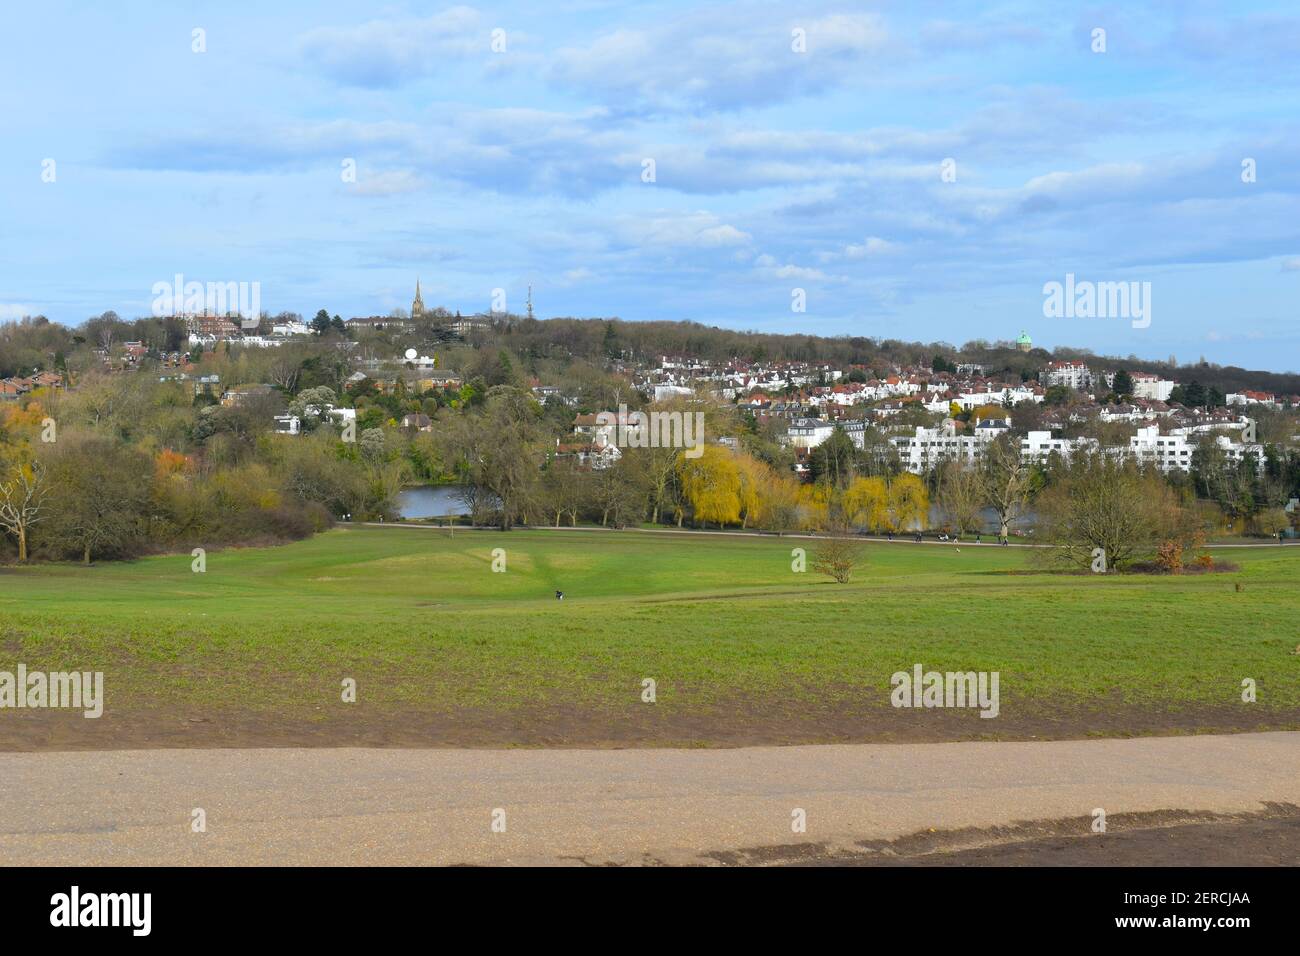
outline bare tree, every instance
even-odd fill
[[[997,514],[999,525],[999,536],[1004,539],[1008,536],[1010,523],[1023,512],[1028,501],[1034,490],[1034,476],[1031,467],[1022,458],[1018,441],[1008,435],[1002,435],[988,444],[982,474],[984,489],[984,498]]]
[[[814,551],[813,560],[813,568],[820,573],[828,575],[839,583],[844,584],[850,581],[852,573],[862,556],[862,549],[858,544],[846,538],[836,536],[822,540]]]
[[[1043,536],[1056,547],[1049,557],[1073,565],[1116,570],[1137,557],[1154,551],[1162,542],[1190,540],[1195,530],[1190,513],[1179,504],[1175,494],[1159,476],[1143,471],[1131,462],[1118,462],[1101,455],[1077,455],[1065,475],[1041,495],[1037,504]],[[1105,563],[1095,563],[1100,556]]]
[[[16,537],[18,546],[18,561],[26,562],[28,555],[28,536],[31,526],[44,519],[43,511],[50,492],[50,482],[47,471],[38,460],[27,461],[20,459],[10,463],[0,471],[0,526]]]
[[[958,533],[972,533],[980,530],[980,514],[985,502],[985,491],[984,482],[977,470],[965,466],[962,462],[953,460],[945,463],[939,473],[937,503]]]
[[[301,373],[301,362],[295,357],[287,355],[278,355],[267,367],[267,375],[270,382],[287,393],[292,393]]]

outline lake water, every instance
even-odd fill
[[[468,510],[458,496],[459,487],[454,485],[412,487],[404,490],[398,494],[398,512],[403,519],[417,519],[450,515],[466,515]]]

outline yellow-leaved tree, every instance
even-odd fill
[[[805,531],[816,531],[823,530],[831,523],[831,500],[833,493],[832,486],[825,484],[806,484],[799,487],[799,528]]]
[[[844,492],[843,507],[846,520],[853,526],[873,531],[893,530],[890,523],[890,500],[889,487],[884,477],[859,477],[854,480]]]
[[[914,527],[923,529],[927,523],[929,503],[926,485],[919,476],[909,473],[902,473],[891,480],[889,491],[889,506],[891,530],[897,531]]]
[[[740,453],[735,456],[738,481],[738,499],[742,528],[747,528],[751,522],[759,522],[763,514],[765,490],[774,478],[770,468],[762,462],[747,454]]]
[[[735,456],[726,447],[708,444],[698,458],[687,458],[684,454],[678,458],[677,469],[683,496],[692,509],[695,521],[702,524],[714,522],[720,525],[739,522],[741,513],[740,476]]]

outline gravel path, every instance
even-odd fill
[[[353,749],[168,750],[0,754],[0,864],[364,864],[716,862],[739,850],[815,843],[825,852],[937,830],[1077,818],[1085,836],[1095,807],[1111,815],[1164,810],[1254,813],[1267,803],[1300,804],[1300,732],[1072,741],[767,747],[726,750],[417,750]],[[193,809],[206,812],[206,833],[191,832]],[[792,832],[792,812],[806,811],[806,833]],[[493,811],[504,810],[505,832],[493,832]]]

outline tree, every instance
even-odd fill
[[[1270,536],[1279,536],[1291,527],[1290,515],[1282,508],[1267,508],[1260,511],[1255,518],[1255,523],[1260,533]]]
[[[497,386],[487,392],[482,413],[457,415],[449,420],[445,437],[448,447],[444,459],[458,461],[457,471],[472,490],[469,503],[476,520],[490,512],[501,530],[508,530],[523,519],[537,504],[540,479],[540,466],[545,457],[546,439],[540,426],[542,409],[530,394],[511,386]]]
[[[334,407],[338,400],[334,390],[325,386],[318,386],[302,390],[288,406],[289,412],[299,418],[305,430],[309,431],[328,420],[328,411]]]
[[[981,475],[984,488],[984,499],[997,515],[999,526],[999,537],[1004,539],[1008,536],[1010,523],[1021,514],[1034,490],[1034,478],[1032,470],[1022,458],[1018,441],[1005,434],[988,443]]]
[[[31,527],[46,518],[44,512],[51,490],[51,483],[48,471],[42,462],[24,453],[0,466],[0,527],[16,537],[19,562],[26,562],[28,557],[28,539]]]
[[[844,492],[841,501],[841,506],[844,519],[853,526],[873,531],[890,530],[889,491],[886,479],[877,476],[856,478]]]
[[[63,435],[51,456],[49,464],[52,484],[59,492],[51,498],[48,523],[42,532],[42,540],[49,540],[56,550],[76,553],[87,566],[96,554],[120,552],[140,533],[140,523],[147,513],[150,497],[151,463],[147,457],[127,447],[100,436],[71,437]]]
[[[601,512],[602,525],[613,524],[617,529],[639,521],[644,517],[647,501],[645,475],[635,462],[626,455],[612,466],[592,473],[592,481],[596,503]]]
[[[841,537],[832,537],[819,542],[813,554],[813,568],[820,573],[828,575],[841,585],[850,582],[853,571],[861,558],[862,550],[855,542]]]
[[[737,454],[735,458],[739,482],[738,496],[740,505],[741,521],[742,528],[746,528],[762,515],[765,497],[764,490],[773,477],[769,468],[761,462],[746,454]]]
[[[889,510],[891,530],[898,531],[913,527],[924,528],[928,522],[929,500],[925,484],[919,476],[909,473],[903,473],[891,480],[889,486]]]
[[[1176,547],[1177,554],[1197,530],[1190,513],[1181,507],[1172,489],[1157,474],[1142,470],[1132,462],[1120,462],[1103,455],[1078,453],[1071,462],[1066,473],[1038,498],[1037,507],[1042,535],[1056,547],[1053,557],[1077,566],[1093,567],[1100,551],[1108,571],[1118,569],[1138,556],[1152,552],[1168,542]],[[1175,554],[1174,546],[1164,552],[1171,556]]]
[[[1130,373],[1125,370],[1121,370],[1115,374],[1112,387],[1112,391],[1118,396],[1132,396],[1134,391],[1134,383]]]
[[[554,514],[554,525],[559,528],[562,517],[568,516],[571,526],[575,526],[578,515],[591,492],[592,473],[578,467],[572,458],[563,458],[550,461],[542,477],[542,494],[548,515]]]
[[[799,500],[800,484],[792,475],[781,473],[769,472],[769,479],[762,488],[759,522],[762,526],[779,534],[797,527],[799,514]]]
[[[809,457],[809,464],[811,476],[816,483],[825,483],[837,488],[843,488],[851,481],[855,473],[856,448],[847,433],[840,427],[836,426],[829,437],[811,450]]]
[[[938,475],[937,502],[947,519],[958,533],[973,533],[980,530],[980,515],[984,505],[984,486],[978,471],[958,461],[948,461],[941,468]]]
[[[723,446],[707,445],[700,457],[692,459],[681,456],[678,460],[678,472],[684,497],[691,506],[695,520],[700,523],[716,522],[721,526],[739,521],[741,512],[739,471],[732,453]]]

